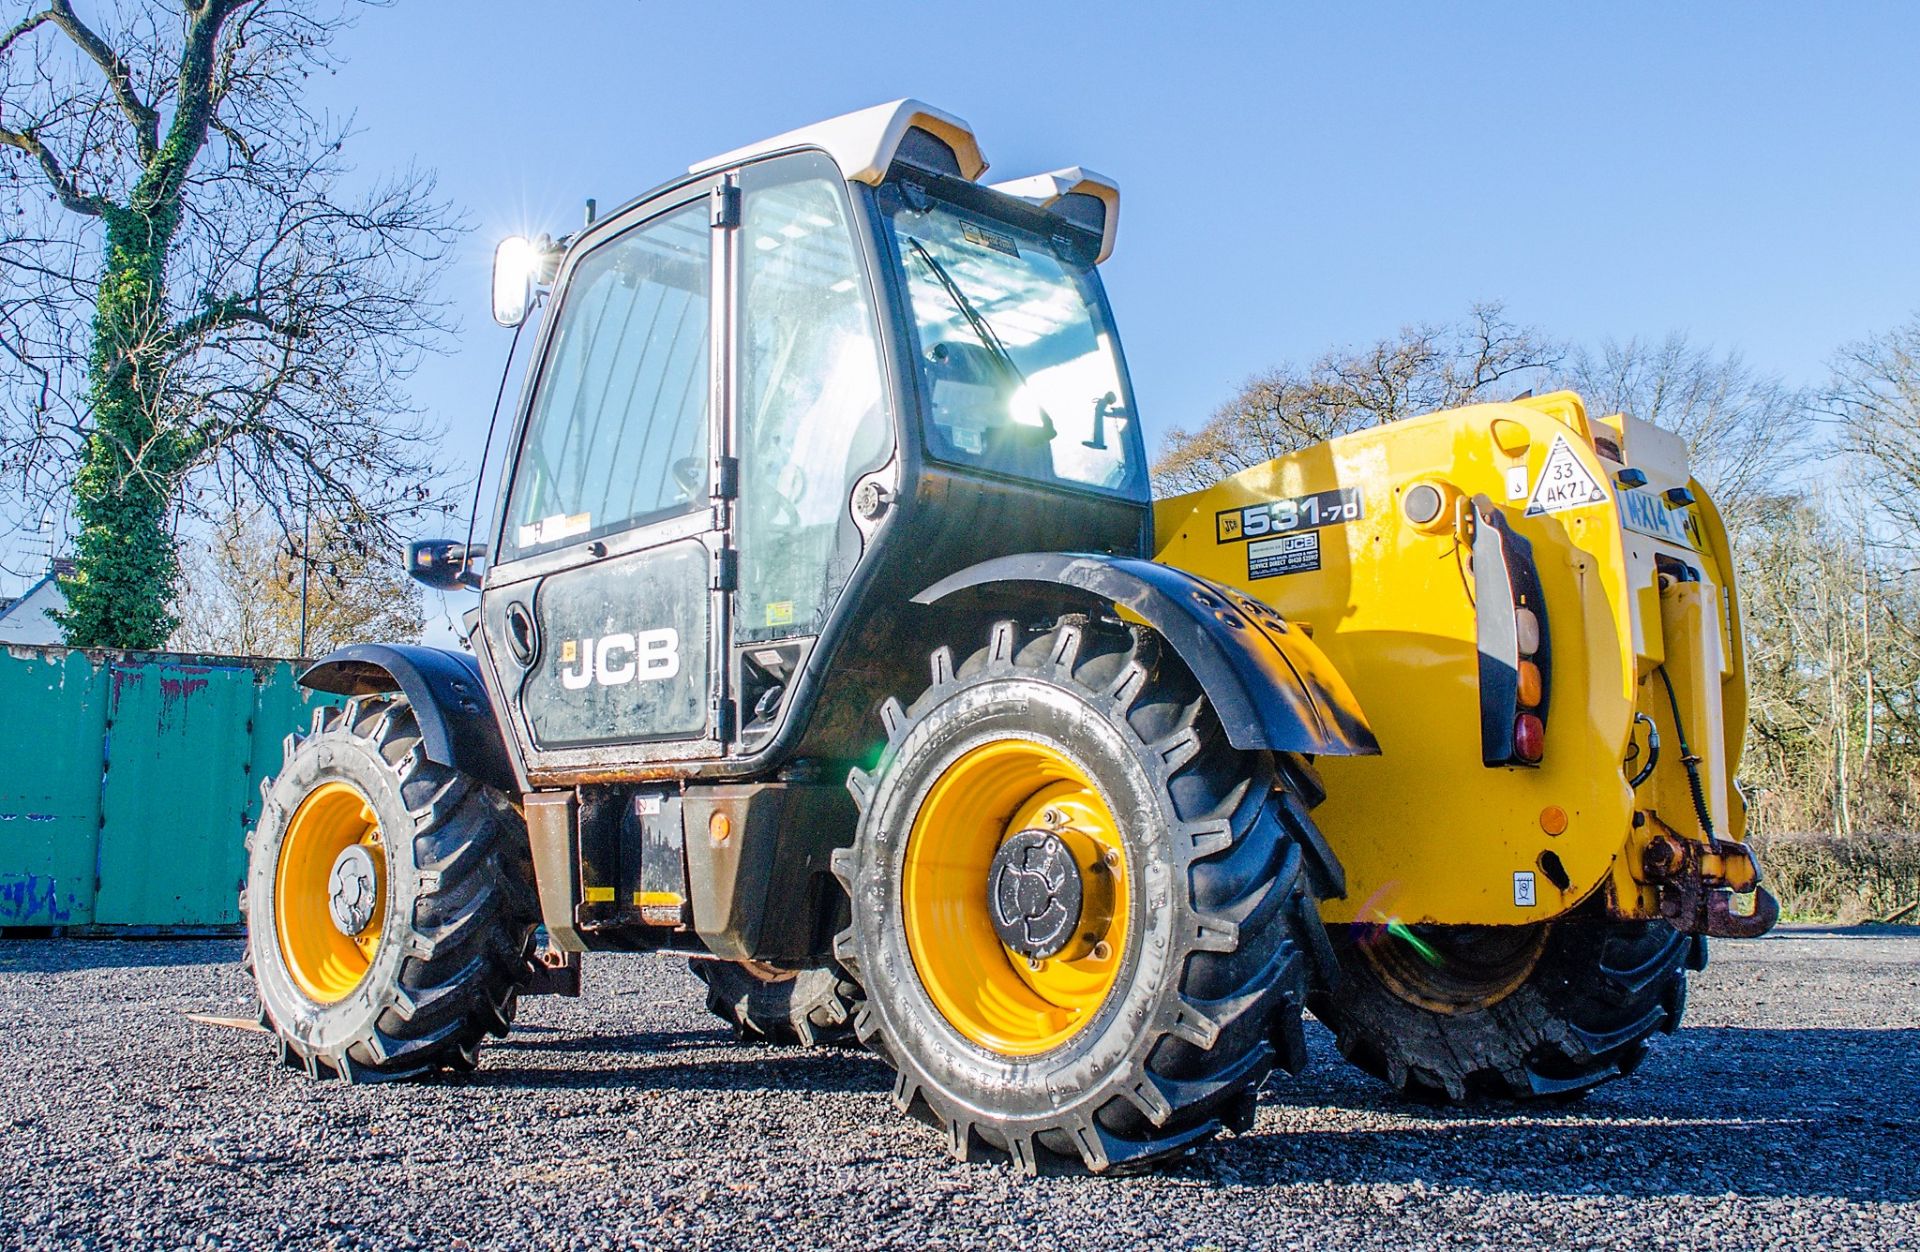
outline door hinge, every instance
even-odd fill
[[[732,702],[723,698],[715,701],[710,706],[711,721],[715,740],[722,743],[730,743],[734,737],[734,710]]]
[[[730,229],[740,226],[740,188],[737,184],[723,183],[714,187],[710,194],[710,225],[716,229]]]
[[[720,548],[714,552],[711,587],[712,591],[730,592],[736,590],[738,585],[738,551],[731,548]]]
[[[740,465],[738,457],[723,455],[715,458],[713,466],[713,483],[711,494],[714,498],[731,500],[737,497],[739,489],[739,475]]]

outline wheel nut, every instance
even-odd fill
[[[1110,869],[1118,870],[1120,863],[1120,854],[1117,849],[1109,847],[1102,852],[1102,862]]]
[[[1112,945],[1108,942],[1103,940],[1094,945],[1090,955],[1093,960],[1103,962],[1110,959],[1112,955]]]

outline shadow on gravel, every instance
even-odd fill
[[[237,977],[245,945],[244,939],[233,937],[183,937],[171,938],[0,939],[0,973],[53,973],[95,969],[221,965],[233,965]]]
[[[524,1038],[521,1033],[529,1028],[516,1023],[511,1034],[506,1040],[493,1044],[490,1057],[518,1051],[575,1053],[654,1053],[666,1051],[716,1050],[736,1046],[730,1034],[723,1030],[704,1032],[668,1032],[646,1031],[617,1034],[568,1033],[560,1028],[544,1026],[545,1038]]]
[[[1377,1129],[1260,1133],[1229,1140],[1209,1154],[1216,1178],[1233,1184],[1416,1183],[1571,1195],[1829,1197],[1878,1201],[1920,1200],[1920,1125],[1912,1098],[1920,1086],[1920,1030],[1810,1030],[1698,1027],[1682,1031],[1630,1078],[1571,1103],[1530,1105],[1508,1103],[1453,1109],[1398,1102],[1377,1086],[1318,1088],[1309,1080],[1267,1096],[1282,1109],[1340,1107],[1413,1119],[1421,1124]]]
[[[754,1049],[742,1057],[743,1047],[721,1032],[642,1032],[628,1035],[589,1035],[572,1041],[543,1041],[501,1047],[465,1082],[476,1086],[520,1089],[617,1090],[791,1091],[833,1093],[884,1092],[892,1087],[892,1071],[874,1056],[853,1050],[827,1049],[812,1051],[778,1048]],[[579,1067],[513,1063],[521,1052],[539,1054],[595,1055]],[[681,1057],[700,1052],[712,1054],[698,1059],[652,1059],[666,1056]]]

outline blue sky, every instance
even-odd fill
[[[432,168],[475,227],[445,288],[464,324],[449,356],[430,362],[411,385],[417,401],[448,426],[447,461],[474,463],[508,337],[485,313],[487,258],[500,234],[572,228],[588,195],[609,208],[712,153],[836,113],[911,94],[974,124],[996,179],[1080,162],[1118,179],[1124,194],[1118,250],[1106,268],[1149,438],[1202,419],[1254,370],[1501,298],[1515,318],[1577,341],[1684,330],[1796,382],[1817,382],[1834,347],[1919,313],[1920,97],[1912,85],[1920,6],[1433,4],[1319,5],[1087,3],[671,3],[666,0],[577,0],[540,4],[405,0],[366,13],[341,42],[347,65],[315,86],[328,107],[358,115],[354,160],[369,173],[414,161]]]
[[[518,229],[570,229],[586,195],[609,207],[676,173],[692,160],[811,120],[908,94],[957,113],[974,124],[997,178],[1082,162],[1116,178],[1124,189],[1120,244],[1107,269],[1149,435],[1202,418],[1253,370],[1500,298],[1518,318],[1577,340],[1685,330],[1798,381],[1815,381],[1834,346],[1919,312],[1920,96],[1912,85],[1920,15],[1916,6],[1612,5],[1597,13],[1554,4],[1321,6],[1008,3],[736,5],[597,0],[538,5],[404,0],[366,15],[344,44],[351,61],[323,90],[364,127],[355,158],[368,170],[415,160],[435,168],[476,228],[446,289],[464,313],[456,353],[421,374],[417,398],[452,424],[454,456],[473,457],[506,339],[484,313],[487,256],[496,237]]]

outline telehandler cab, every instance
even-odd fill
[[[661,950],[692,955],[714,1010],[743,1033],[802,1043],[855,1036],[896,1069],[895,1104],[940,1129],[956,1155],[987,1148],[1030,1170],[1056,1158],[1099,1170],[1137,1165],[1248,1123],[1273,1066],[1300,1069],[1308,1004],[1351,1059],[1402,1089],[1444,1099],[1569,1094],[1634,1068],[1655,1032],[1674,1029],[1706,935],[1760,933],[1776,914],[1746,847],[1735,776],[1744,721],[1741,629],[1725,533],[1675,439],[1630,418],[1591,419],[1571,393],[1436,413],[1318,445],[1185,497],[1151,501],[1142,431],[1097,266],[1114,248],[1118,189],[1081,167],[989,185],[976,137],[957,117],[903,100],[719,156],[558,243],[514,241],[498,255],[496,315],[514,325],[547,293],[487,544],[416,543],[409,568],[431,586],[478,588],[467,652],[362,644],[323,658],[302,681],[348,698],[291,741],[248,844],[249,963],[285,1061],[351,1081],[469,1068],[556,959],[536,951]]]

